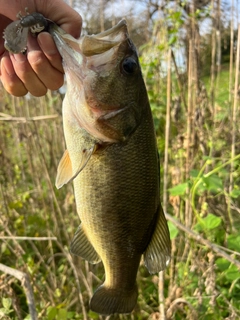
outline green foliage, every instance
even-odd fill
[[[0,308],[0,316],[1,318],[5,316],[9,316],[13,311],[12,306],[12,299],[8,298],[4,298],[3,296],[2,301],[2,308]]]
[[[169,220],[168,224],[170,235],[171,240],[175,239],[179,233],[179,231],[177,227],[170,221]]]
[[[63,320],[72,319],[76,319],[75,317],[75,313],[73,312],[67,312],[67,310],[62,308],[53,307],[49,307],[47,310],[47,320]]]
[[[169,191],[170,195],[175,196],[181,196],[185,195],[186,192],[188,187],[189,187],[189,184],[187,183],[182,183],[180,184],[179,184],[169,189]]]

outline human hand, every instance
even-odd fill
[[[41,96],[46,94],[47,89],[56,90],[62,86],[64,80],[63,76],[62,59],[50,34],[46,32],[40,33],[36,38],[30,35],[28,38],[27,49],[27,54],[13,54],[8,52],[4,47],[3,31],[12,21],[17,20],[16,16],[21,11],[23,16],[27,7],[29,13],[38,12],[42,14],[48,19],[53,21],[68,33],[77,38],[80,36],[81,26],[82,21],[80,15],[69,6],[62,0],[50,0],[46,1],[38,0],[0,0],[0,78],[6,91],[15,96],[23,96],[29,92],[35,96]]]

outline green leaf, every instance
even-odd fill
[[[95,312],[89,311],[88,313],[89,319],[99,319],[98,313],[97,315]]]
[[[230,194],[231,197],[234,198],[238,198],[240,195],[240,190],[236,189],[232,190],[232,192]]]
[[[57,287],[54,293],[55,297],[58,297],[58,299],[61,295],[61,290],[58,288]]]
[[[1,252],[2,254],[5,253],[5,252],[8,248],[6,243],[3,242],[1,245]]]
[[[168,221],[168,224],[170,235],[171,240],[176,238],[179,232],[178,228],[170,221]]]
[[[197,178],[199,174],[200,171],[195,169],[192,169],[190,172],[190,176],[194,178]]]
[[[9,311],[11,307],[12,303],[12,299],[8,298],[4,298],[3,296],[2,300],[2,304],[5,309]]]
[[[222,220],[221,218],[216,216],[216,215],[210,213],[210,214],[206,215],[208,216],[202,219],[202,220],[204,223],[204,227],[209,230],[211,230],[217,227],[221,224]]]
[[[233,265],[231,265],[229,269],[226,270],[226,277],[228,280],[232,280],[233,281],[239,279],[240,279],[240,273],[237,266]]]
[[[228,248],[235,251],[240,252],[240,235],[236,234],[237,235],[229,235],[227,238]]]
[[[0,319],[5,319],[1,317],[5,316],[8,312],[6,314],[6,309],[4,308],[0,308]]]
[[[230,264],[231,263],[227,260],[223,258],[218,258],[215,262],[220,271],[224,271],[229,268]]]
[[[57,312],[57,308],[53,307],[49,307],[47,310],[47,319],[50,320],[54,320],[56,318]]]
[[[16,201],[10,202],[8,203],[8,207],[11,209],[18,209],[23,207],[23,205],[22,201],[18,200],[14,200]]]
[[[172,44],[176,43],[177,39],[177,36],[176,35],[172,35],[169,40],[168,43],[169,46],[174,45]]]
[[[67,312],[67,319],[73,319],[74,315],[75,315],[75,312]]]
[[[194,230],[198,232],[203,231],[203,227],[201,223],[197,222],[199,223],[196,223],[193,227]]]
[[[215,174],[210,175],[212,176],[206,177],[202,177],[204,185],[205,186],[207,190],[214,192],[219,192],[223,190],[223,184],[221,179]]]
[[[175,196],[177,196],[184,195],[188,187],[188,183],[181,183],[183,184],[179,184],[172,188],[168,189],[168,190],[170,193],[170,195]]]
[[[60,320],[67,320],[67,310],[65,309],[59,309],[58,311],[57,318],[55,319]]]

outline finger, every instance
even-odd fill
[[[51,35],[50,34],[46,32],[43,32],[38,35],[37,40],[40,47],[49,61],[52,66],[56,69],[62,73],[64,73],[62,65],[62,58]]]
[[[28,91],[25,87],[21,80],[20,80],[16,74],[9,56],[4,56],[1,60],[0,71],[1,69],[0,78],[2,83],[7,92],[15,96],[24,96]]]
[[[59,26],[74,37],[77,38],[80,36],[82,24],[82,19],[80,15],[67,4],[61,0],[53,0],[51,1],[42,1],[36,2],[36,11],[37,11],[41,12],[44,16],[58,24]]]
[[[41,51],[32,51],[28,53],[28,59],[29,63],[34,71],[37,75],[38,77],[44,85],[46,87],[51,90],[56,90],[60,88],[63,85],[64,79],[63,73],[59,71],[53,67],[52,66],[44,55]]]
[[[33,95],[38,97],[46,94],[47,90],[45,86],[37,76],[33,70],[31,66],[28,61],[27,56],[20,53],[21,54],[18,54],[10,55],[13,67],[18,77],[23,83],[26,89]]]
[[[46,43],[45,48],[47,51],[48,57],[44,54],[39,45],[35,37],[30,37],[28,43],[28,52],[27,56],[29,64],[30,64],[33,70],[37,75],[37,76],[46,87],[52,90],[56,90],[60,88],[63,84],[63,73],[61,61],[61,56],[60,56],[56,47],[50,35],[46,34],[47,40],[50,40],[50,48]],[[54,66],[50,63],[53,62]],[[61,71],[57,70],[61,68]],[[49,56],[50,62],[48,59]]]

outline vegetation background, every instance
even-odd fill
[[[72,1],[72,6],[82,14],[84,23],[83,33],[97,33],[114,25],[123,17],[127,19],[131,36],[138,47],[142,68],[148,91],[155,123],[161,160],[161,193],[163,206],[167,214],[172,242],[172,260],[165,274],[150,276],[141,264],[138,275],[139,297],[137,306],[131,315],[102,317],[89,310],[88,303],[94,289],[102,282],[104,274],[101,264],[94,266],[69,254],[69,245],[79,223],[74,201],[72,183],[57,191],[54,185],[58,162],[64,150],[64,143],[61,114],[62,95],[58,92],[50,92],[43,98],[34,98],[28,95],[22,99],[9,96],[2,88],[0,99],[0,313],[0,319],[31,319],[26,298],[28,279],[34,294],[37,317],[32,310],[32,319],[56,320],[75,319],[159,319],[164,320],[177,319],[240,319],[240,131],[238,123],[239,117],[239,59],[240,55],[239,8],[239,1],[203,0],[198,1],[172,0],[138,0],[130,1],[100,0]],[[16,269],[15,278],[5,271],[6,266]]]

